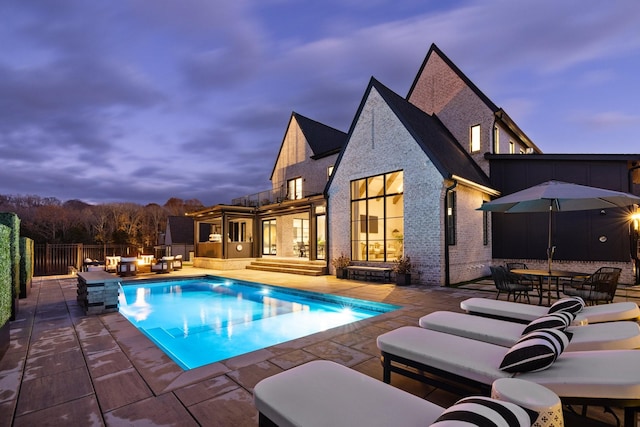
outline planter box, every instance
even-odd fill
[[[399,286],[407,286],[411,285],[411,274],[409,273],[396,273],[396,284]]]

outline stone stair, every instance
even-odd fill
[[[254,260],[246,267],[247,269],[274,272],[286,273],[310,276],[321,276],[327,274],[326,262],[321,260],[319,261],[311,261],[303,259],[277,258],[262,258]]]

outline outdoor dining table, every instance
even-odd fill
[[[583,279],[589,277],[589,273],[560,270],[528,269],[514,269],[509,271],[514,274],[523,275],[534,276],[538,277],[539,289],[539,305],[542,305],[543,301],[544,283],[546,277],[547,287],[547,306],[551,306],[551,278],[555,279],[557,287],[559,278]]]

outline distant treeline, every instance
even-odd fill
[[[152,247],[157,244],[159,235],[166,231],[167,216],[177,216],[205,208],[198,199],[186,200],[171,198],[162,206],[154,203],[144,206],[133,203],[112,203],[93,205],[77,200],[62,202],[56,198],[33,196],[12,196],[0,195],[0,212],[12,212],[17,214],[20,219],[20,235],[32,239],[37,243],[130,244],[146,248]]]

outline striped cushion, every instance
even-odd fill
[[[510,349],[504,357],[500,366],[501,370],[512,373],[519,372],[527,372],[543,370],[551,366],[562,352],[567,346],[572,336],[571,332],[567,332],[556,329],[542,329],[530,333],[520,338]]]
[[[570,312],[560,311],[543,316],[530,322],[525,328],[522,334],[523,336],[533,331],[543,329],[554,329],[565,330],[572,323],[576,316]]]
[[[486,397],[479,396],[473,397],[463,398],[442,413],[440,417],[430,426],[433,427],[458,427],[486,426],[509,427],[530,427],[536,419],[538,414],[534,412],[523,408],[510,402],[502,401]]]
[[[583,299],[579,297],[572,297],[568,298],[563,298],[552,304],[547,313],[552,313],[560,311],[566,311],[575,314],[579,313],[585,306],[585,303]]]

